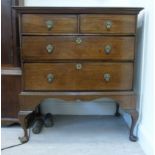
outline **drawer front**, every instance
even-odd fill
[[[22,55],[23,59],[40,60],[48,60],[69,59],[78,59],[109,60],[133,60],[134,58],[134,37],[122,37],[90,36],[48,36],[44,37],[26,36],[22,38]]]
[[[80,32],[83,33],[119,33],[128,33],[130,34],[135,33],[136,29],[136,16],[134,15],[81,15],[80,18]]]
[[[86,90],[90,91],[97,90],[131,90],[132,88],[133,68],[133,64],[131,63],[25,63],[24,66],[24,89],[28,91],[28,90],[49,91],[47,90],[57,91],[68,90],[68,91],[72,90],[81,91]]]
[[[73,15],[48,15],[36,14],[38,15],[32,14],[25,14],[23,15],[22,16],[22,26],[21,31],[24,33],[76,33],[77,31],[77,16]]]

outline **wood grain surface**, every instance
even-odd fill
[[[135,48],[134,44],[135,38],[133,37],[124,37],[116,36],[118,37],[102,36],[23,36],[22,39],[22,57],[26,62],[26,60],[30,61],[47,60],[66,60],[64,59],[73,60],[79,59],[82,60],[133,60],[134,58],[134,48]],[[54,48],[52,52],[53,53],[48,53],[47,48],[48,45],[52,45]],[[105,51],[106,46],[111,46],[111,50],[109,54],[108,55]],[[79,44],[75,43],[77,39],[81,39],[82,42]]]
[[[97,15],[89,15],[85,14],[87,15],[80,15],[80,32],[83,33],[125,33],[134,34],[136,29],[136,16],[134,15],[107,15],[103,14]],[[112,26],[111,29],[107,30],[106,27],[106,21],[110,21],[112,22]]]
[[[77,32],[77,16],[75,15],[57,15],[45,14],[47,15],[41,14],[23,14],[22,17],[22,25],[21,31],[24,33],[30,33],[28,32],[35,33],[39,32],[56,33],[73,33]],[[49,20],[53,21],[53,28],[50,29],[52,30],[48,30],[46,23]]]
[[[133,64],[131,63],[25,63],[24,66],[24,89],[27,90],[44,90],[42,91],[49,90],[55,90],[53,91],[62,90],[77,90],[75,91],[83,90],[87,90],[91,91],[98,90],[131,90],[132,88],[133,70]],[[49,74],[53,74],[54,78],[53,82],[49,83],[47,78]],[[106,73],[110,74],[111,78],[108,82],[104,80],[104,74],[107,74]],[[77,64],[81,64],[82,68],[77,70],[76,66]]]

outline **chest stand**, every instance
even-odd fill
[[[62,99],[68,101],[73,101],[79,99],[82,101],[88,101],[99,98],[107,98],[107,97],[115,101],[116,101],[116,111],[115,116],[120,116],[119,109],[119,107],[123,109],[128,112],[131,116],[132,120],[132,122],[130,130],[129,139],[132,141],[137,141],[137,137],[134,133],[134,129],[138,118],[138,113],[136,110],[135,105],[135,97],[133,93],[131,92],[124,92],[120,94],[121,93],[112,92],[106,93],[108,92],[77,92],[73,93],[65,92],[40,92],[33,92],[33,94],[34,95],[30,95],[32,92],[23,92],[19,95],[20,101],[21,109],[19,113],[19,120],[24,132],[24,136],[19,138],[22,144],[28,141],[29,139],[28,131],[27,130],[29,127],[29,122],[32,118],[34,116],[36,107],[38,107],[45,99],[52,98],[57,99],[55,98]]]

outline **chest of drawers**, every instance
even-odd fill
[[[132,124],[130,131],[130,140],[134,141],[138,140],[133,131],[139,114],[136,111],[136,96],[134,90],[135,59],[136,45],[136,30],[137,18],[139,11],[143,8],[75,8],[25,7],[15,7],[19,14],[20,42],[20,50],[22,66],[22,92],[19,94],[20,104],[19,120],[24,130],[24,136],[22,139],[23,142],[28,141],[27,128],[27,119],[28,117],[42,101],[48,98],[56,98],[66,100],[76,100],[87,101],[99,98],[108,98],[113,99],[116,103],[116,115],[118,115],[119,106],[131,114]]]

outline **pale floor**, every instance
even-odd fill
[[[30,140],[27,144],[22,145],[2,151],[2,155],[145,155],[137,142],[130,142],[128,139],[128,134],[129,130],[127,126],[121,117],[119,118],[111,116],[55,116],[54,118],[55,124],[53,128],[43,128],[42,132],[38,135],[34,135],[31,130],[30,135]],[[20,127],[16,125],[17,126],[5,127],[2,128],[2,148],[19,143],[18,136],[22,136],[22,131]]]

